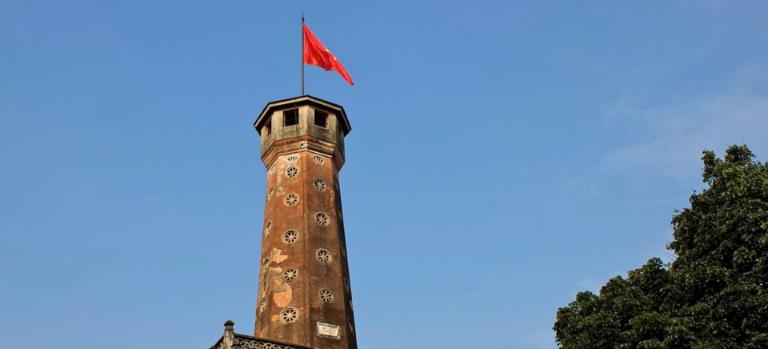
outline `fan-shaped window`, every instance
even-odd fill
[[[292,244],[298,240],[298,233],[297,231],[293,229],[289,229],[284,232],[282,239],[284,243],[288,244]]]
[[[327,190],[327,186],[326,182],[321,179],[317,179],[313,181],[313,186],[316,190],[321,191],[325,191]]]
[[[330,252],[326,249],[321,248],[321,249],[316,250],[316,257],[319,262],[324,263],[330,263],[332,261],[332,257]]]
[[[287,323],[292,323],[296,321],[298,317],[298,310],[292,307],[287,307],[281,311],[280,316],[282,322]]]
[[[284,197],[284,204],[287,206],[292,207],[297,205],[299,200],[298,194],[294,193],[290,193]]]
[[[285,281],[289,282],[295,280],[298,275],[298,271],[297,270],[292,268],[288,268],[282,273],[282,277]]]
[[[330,219],[327,214],[326,214],[322,212],[318,212],[317,214],[316,212],[315,219],[316,221],[319,225],[326,226],[330,224]]]
[[[264,297],[259,301],[259,305],[258,309],[259,313],[263,313],[266,307],[267,303],[267,299]]]
[[[271,231],[272,223],[273,222],[269,221],[265,224],[264,229],[264,236],[269,236],[269,235]]]
[[[325,289],[325,288],[320,290],[319,294],[319,298],[325,303],[331,303],[334,301],[334,297],[332,292],[328,289]]]
[[[296,177],[298,175],[299,171],[299,169],[298,168],[294,166],[289,166],[291,167],[286,168],[285,173],[287,177],[292,178]]]

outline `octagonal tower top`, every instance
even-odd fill
[[[344,137],[351,131],[351,127],[343,107],[334,103],[308,95],[297,97],[271,102],[266,105],[254,123],[254,127],[261,136],[261,156],[265,166],[269,167],[277,156],[291,152],[306,150],[324,154],[334,159],[338,169],[344,164]]]

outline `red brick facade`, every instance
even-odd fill
[[[336,349],[352,349],[356,346],[338,174],[344,162],[343,138],[350,131],[344,110],[340,106],[309,96],[269,103],[257,120],[255,126],[261,135],[262,159],[267,169],[266,197],[262,235],[261,263],[256,314],[255,337],[313,348]]]

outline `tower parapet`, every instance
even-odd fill
[[[306,150],[322,153],[333,158],[339,169],[344,165],[344,138],[351,130],[350,123],[342,106],[309,95],[271,102],[266,105],[253,124],[261,138],[261,158],[268,169],[278,156],[283,154]]]

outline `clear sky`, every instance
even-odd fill
[[[596,290],[609,278],[637,267],[653,256],[674,258],[664,247],[671,238],[670,218],[700,186],[700,151],[706,148],[721,152],[731,143],[746,143],[765,161],[768,151],[768,2],[728,0],[650,1],[323,1],[60,1],[0,0],[0,339],[6,348],[207,348],[221,335],[225,319],[235,320],[237,332],[251,333],[254,317],[265,175],[252,122],[266,102],[299,95],[300,16],[302,8],[312,29],[346,66],[357,84],[350,88],[338,75],[307,66],[307,93],[344,105],[352,123],[341,182],[360,348],[555,348],[552,326],[557,308],[570,302],[579,290]]]

